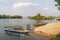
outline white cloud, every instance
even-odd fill
[[[37,3],[17,3],[13,4],[13,6],[14,10],[16,8],[23,7],[27,6],[34,5],[36,6],[40,4]]]
[[[42,9],[44,10],[48,10],[50,8],[47,7],[45,8]]]
[[[54,0],[45,0],[46,2],[50,2]]]

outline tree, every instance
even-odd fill
[[[54,0],[58,3],[54,6],[57,6],[60,11],[60,0]]]
[[[41,16],[41,14],[39,13],[35,16],[33,17],[37,20],[40,20]]]
[[[6,19],[13,18],[22,18],[22,16],[18,15],[11,16],[9,15],[0,15],[0,18],[4,19],[8,18]]]

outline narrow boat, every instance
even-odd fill
[[[29,34],[29,31],[27,30],[25,30],[18,26],[14,27],[5,27],[5,30],[3,30],[7,33],[11,33],[20,34]]]

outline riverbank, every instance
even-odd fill
[[[22,36],[17,36],[9,35],[5,34],[4,29],[5,26],[11,26],[18,25],[22,26],[22,28],[26,29],[26,25],[27,26],[26,24],[30,24],[30,25],[33,29],[34,26],[32,25],[37,21],[35,20],[31,20],[27,18],[24,18],[20,19],[0,19],[0,40],[34,40],[32,39],[37,40],[39,40],[45,38],[41,36],[37,36],[34,34],[32,34],[33,36],[34,37],[28,36],[25,35],[25,36],[20,35]],[[48,23],[52,22],[56,22],[56,20],[42,20],[42,22],[47,22]],[[42,37],[42,38],[41,39],[41,37]]]
[[[59,34],[60,34],[60,22],[52,22],[54,23],[50,23],[44,26],[41,26],[34,29],[34,32],[36,35],[43,36],[50,38],[54,37]]]

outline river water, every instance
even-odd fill
[[[28,36],[23,36],[25,35],[21,36],[8,35],[4,32],[4,28],[5,26],[9,26],[20,25],[25,29],[26,29],[26,24],[30,24],[32,28],[33,26],[33,25],[35,22],[35,20],[31,20],[27,18],[22,18],[24,19],[0,19],[0,40],[38,40],[38,39],[33,39],[32,37]],[[56,22],[56,20],[45,20],[47,21],[43,21],[48,23],[51,22]],[[39,40],[42,40],[40,38]]]

